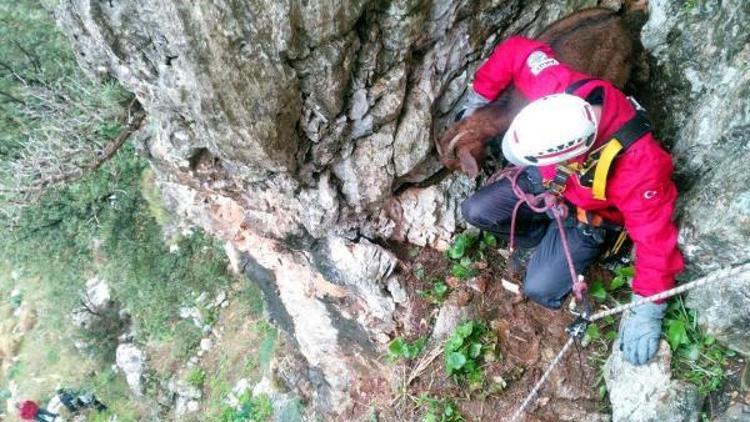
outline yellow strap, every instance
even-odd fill
[[[592,188],[592,194],[595,199],[602,200],[606,200],[605,193],[608,172],[613,160],[623,147],[621,143],[617,139],[613,138],[606,145],[602,151],[598,160],[595,170]]]

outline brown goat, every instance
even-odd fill
[[[549,25],[537,38],[549,44],[555,52],[558,60],[583,73],[610,81],[619,88],[623,88],[630,75],[633,46],[631,36],[625,27],[620,16],[608,9],[600,8],[591,8],[574,13]],[[502,134],[507,130],[516,114],[528,103],[527,99],[510,86],[497,100],[486,106],[481,108],[469,117],[453,125],[436,144],[443,164],[451,170],[462,170],[472,177],[476,176],[485,153],[485,144],[493,137]]]

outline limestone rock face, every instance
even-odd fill
[[[542,1],[538,0],[352,0],[259,0],[255,2],[154,0],[129,1],[65,0],[58,9],[58,20],[72,41],[81,65],[93,75],[114,77],[137,96],[150,118],[143,135],[144,152],[151,162],[167,207],[176,215],[228,242],[235,267],[262,289],[270,318],[292,338],[307,364],[306,375],[314,390],[314,404],[323,411],[340,414],[353,406],[352,397],[362,382],[387,377],[388,371],[376,362],[398,325],[396,307],[409,305],[398,279],[398,259],[386,249],[392,240],[445,249],[453,233],[463,227],[459,205],[477,186],[460,174],[441,178],[433,145],[435,134],[452,119],[477,66],[505,36],[519,33],[533,36],[552,21],[575,10],[598,4],[595,0]],[[699,2],[691,10],[674,1],[651,0],[652,19],[641,36],[650,58],[651,78],[643,83],[642,100],[650,107],[662,137],[675,153],[681,192],[682,245],[693,270],[699,272],[748,259],[750,200],[747,166],[748,118],[748,3],[743,1]],[[621,1],[603,1],[616,8]]]
[[[733,349],[749,357],[750,355],[750,275],[746,273],[723,281],[719,284],[700,289],[688,295],[687,306],[699,310],[698,317],[699,323],[708,329],[709,333]]]
[[[616,422],[660,421],[669,422],[698,421],[702,401],[695,386],[681,381],[670,380],[671,376],[670,364],[671,354],[668,344],[663,340],[655,357],[647,364],[640,366],[633,365],[626,361],[622,352],[615,348],[606,364],[604,375],[612,406],[612,420]]]
[[[650,58],[650,80],[640,92],[654,119],[660,136],[671,149],[675,165],[675,176],[680,194],[679,210],[680,244],[688,265],[684,280],[722,268],[750,261],[750,183],[748,145],[750,141],[750,107],[747,99],[750,94],[750,29],[746,24],[750,16],[750,3],[741,0],[697,2],[692,6],[665,0],[652,0],[650,4],[650,18],[642,30],[641,38]],[[710,285],[689,294],[688,304],[698,311],[701,324],[736,350],[747,354],[750,349],[750,307],[747,302],[750,291],[747,275],[729,281],[720,286]]]
[[[746,261],[750,258],[750,180],[750,175],[744,170],[750,163],[746,148],[750,137],[750,107],[747,100],[750,89],[750,28],[745,24],[750,17],[750,4],[744,1],[698,2],[692,7],[664,0],[650,1],[651,17],[643,29],[642,42],[651,56],[649,91],[644,90],[644,98],[649,106],[662,139],[670,147],[674,158],[676,178],[680,192],[680,242],[691,269],[702,272]]]
[[[131,391],[137,396],[143,395],[142,379],[146,369],[146,356],[144,352],[135,345],[131,343],[121,343],[116,350],[116,365],[124,374]]]

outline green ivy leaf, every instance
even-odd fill
[[[456,351],[462,347],[463,345],[463,338],[454,334],[449,339],[446,343],[446,347],[445,345],[447,351]]]
[[[493,249],[497,247],[497,241],[496,237],[492,234],[488,232],[484,232],[482,240],[482,243],[488,247]]]
[[[596,301],[601,302],[605,300],[607,295],[606,291],[604,287],[604,283],[600,280],[595,280],[592,284],[589,291],[590,296],[596,300]]]
[[[459,264],[454,264],[451,268],[451,275],[458,278],[463,280],[468,278],[470,277],[472,273],[471,269],[463,265]]]
[[[389,343],[388,349],[390,354],[394,357],[397,358],[405,355],[407,346],[403,338],[401,337],[397,337]]]
[[[596,340],[600,338],[601,336],[598,326],[597,326],[593,324],[589,324],[586,330],[585,335],[591,340]]]
[[[624,277],[618,276],[613,278],[610,284],[610,291],[612,291],[616,290],[624,285],[625,285],[627,279]]]
[[[463,257],[465,252],[466,246],[465,242],[463,242],[461,237],[459,237],[448,250],[448,257],[455,260]]]
[[[614,271],[617,276],[620,277],[627,279],[632,278],[635,273],[634,268],[631,264],[631,266],[625,266],[617,267]]]
[[[465,256],[459,261],[460,265],[461,265],[468,268],[471,267],[472,261],[470,257],[466,256]]]
[[[480,343],[473,343],[470,345],[469,352],[469,356],[472,358],[476,358],[481,354],[482,350],[482,344]]]
[[[446,363],[446,368],[449,374],[451,374],[457,370],[462,368],[466,364],[467,360],[465,355],[461,353],[457,352],[452,352],[447,356]]]
[[[437,298],[442,298],[442,296],[444,296],[448,289],[448,287],[445,283],[441,282],[438,282],[433,285],[433,292]]]
[[[473,321],[469,321],[464,323],[457,327],[455,332],[456,334],[464,339],[470,336],[472,333],[474,329],[474,323]]]
[[[679,346],[683,344],[687,344],[689,341],[686,329],[685,322],[680,320],[673,320],[667,320],[667,332],[666,334],[668,342],[673,351],[676,351]]]

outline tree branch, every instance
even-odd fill
[[[101,167],[104,163],[111,159],[127,140],[132,133],[139,129],[145,119],[146,115],[140,108],[140,104],[134,99],[128,107],[129,123],[117,136],[112,142],[105,146],[94,161],[72,171],[40,180],[25,188],[0,188],[0,191],[22,193],[38,193],[54,185],[71,182],[80,178],[89,171],[94,171]],[[134,106],[138,109],[135,113],[130,114]]]
[[[26,105],[25,101],[22,100],[6,92],[2,91],[0,91],[0,95],[1,95],[7,98],[11,101],[22,105]]]

